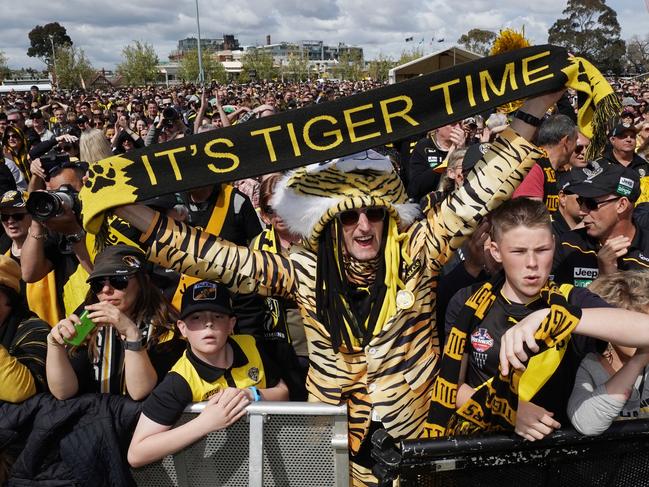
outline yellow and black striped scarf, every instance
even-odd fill
[[[439,374],[434,383],[428,419],[425,427],[424,436],[433,438],[444,436],[473,434],[479,432],[512,430],[515,424],[520,382],[522,372],[512,370],[508,376],[499,375],[481,385],[467,402],[458,409],[456,407],[459,374],[463,355],[469,351],[469,334],[485,317],[491,308],[503,283],[502,274],[490,281],[484,284],[466,301],[449,335],[445,346]],[[549,281],[541,290],[539,304],[545,303],[549,309],[549,313],[542,322],[535,336],[540,348],[539,354],[550,350],[558,343],[567,338],[579,322],[581,315],[579,308],[569,304],[561,289],[554,282]]]
[[[89,168],[89,177],[81,194],[84,228],[96,234],[102,226],[104,213],[112,208],[206,185],[248,178],[290,169],[361,152],[396,140],[405,139],[511,102],[570,87],[577,91],[579,99],[578,122],[580,131],[591,139],[590,157],[605,146],[608,119],[619,112],[620,105],[617,96],[598,70],[585,59],[572,57],[564,48],[546,45],[531,47],[484,58],[334,101],[276,115],[135,150],[97,162]]]

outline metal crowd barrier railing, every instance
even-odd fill
[[[213,433],[190,447],[151,465],[133,471],[138,486],[165,487],[201,487],[205,486],[240,487],[282,486],[347,487],[349,483],[349,474],[346,406],[334,406],[318,403],[296,402],[269,402],[252,403],[247,409],[249,415],[227,429]],[[188,407],[177,425],[183,424],[190,420],[204,408],[205,403],[197,403]]]
[[[600,436],[586,437],[571,429],[560,430],[541,441],[529,442],[515,435],[490,434],[473,437],[458,437],[435,440],[415,440],[395,441],[383,430],[376,431],[372,438],[372,456],[377,462],[375,473],[380,480],[379,486],[391,486],[394,479],[399,478],[401,487],[415,486],[492,487],[522,486],[527,487],[563,486],[570,487],[628,487],[649,486],[649,419],[616,421],[607,432]]]

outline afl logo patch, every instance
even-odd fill
[[[494,346],[494,339],[491,337],[486,328],[480,328],[471,335],[471,343],[474,349],[479,352],[485,352]]]
[[[251,380],[255,382],[258,382],[259,380],[259,369],[256,367],[250,367],[252,368],[248,369],[248,375]]]

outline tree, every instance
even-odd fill
[[[31,57],[35,57],[39,58],[49,66],[52,66],[52,48],[54,45],[54,49],[72,45],[73,43],[67,32],[66,28],[62,26],[57,22],[52,22],[43,26],[37,25],[30,31],[28,35],[30,42],[30,46],[26,54]]]
[[[202,51],[202,62],[204,75],[206,82],[214,80],[224,84],[227,80],[227,74],[222,63],[215,60],[211,54],[206,51]],[[180,63],[179,77],[186,81],[197,81],[199,77],[198,50],[194,49],[186,53],[183,57]]]
[[[277,70],[274,65],[274,61],[272,56],[269,52],[262,49],[251,48],[246,51],[242,57],[242,71],[239,79],[243,82],[247,82],[253,79],[270,80],[277,76]]]
[[[562,13],[565,17],[557,20],[549,30],[549,43],[564,46],[573,54],[587,58],[602,70],[620,72],[622,65],[621,61],[626,51],[625,43],[620,37],[621,30],[615,10],[606,5],[604,0],[568,0],[567,6]]]
[[[338,63],[334,69],[334,73],[336,77],[342,80],[356,81],[362,79],[364,72],[364,64],[359,50],[350,50],[346,49],[338,56]]]
[[[71,46],[65,46],[56,49],[56,65],[57,83],[60,88],[69,89],[84,87],[84,83],[89,80],[95,72],[90,62],[85,55],[84,51]]]
[[[286,76],[291,80],[297,82],[306,81],[309,77],[309,65],[306,56],[300,51],[296,49],[293,52],[289,53],[287,67],[286,65],[285,72]]]
[[[462,35],[457,42],[468,50],[474,53],[484,55],[488,55],[492,45],[497,36],[494,32],[482,29],[475,28],[468,31],[468,33]]]
[[[120,75],[123,76],[127,84],[139,86],[155,82],[158,76],[158,72],[156,67],[159,61],[153,46],[145,42],[139,41],[134,41],[134,43],[123,48],[122,50],[123,62],[118,65],[117,70]]]
[[[649,35],[648,35],[643,39],[638,36],[633,36],[627,43],[626,61],[639,73],[649,72]]]
[[[402,65],[419,58],[423,56],[423,49],[418,47],[414,47],[409,51],[403,50],[399,59],[397,60],[396,65],[398,66]]]
[[[10,70],[7,65],[7,57],[4,51],[0,50],[0,80],[2,80],[9,77],[11,73]]]
[[[389,70],[396,65],[392,59],[392,58],[384,56],[381,52],[377,59],[373,60],[368,63],[368,74],[373,80],[384,82],[388,80],[389,74]]]

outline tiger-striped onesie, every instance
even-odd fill
[[[468,177],[465,185],[439,204],[426,210],[424,219],[414,223],[405,231],[409,236],[407,251],[413,263],[401,272],[401,278],[416,300],[410,309],[398,309],[366,347],[350,350],[343,345],[339,353],[333,350],[328,332],[317,319],[315,306],[316,253],[299,246],[294,247],[288,256],[240,247],[174,220],[158,216],[143,236],[150,244],[149,257],[151,261],[185,274],[223,282],[234,292],[283,297],[295,301],[304,319],[310,362],[307,384],[310,400],[333,404],[347,403],[348,411],[350,450],[356,453],[367,433],[373,410],[389,433],[396,438],[414,438],[420,434],[428,412],[433,378],[436,373],[440,347],[435,324],[435,306],[437,277],[443,264],[474,230],[480,218],[508,198],[542,153],[509,128],[500,137]],[[354,480],[360,485],[371,484],[373,477],[365,468],[356,468],[352,462]]]

